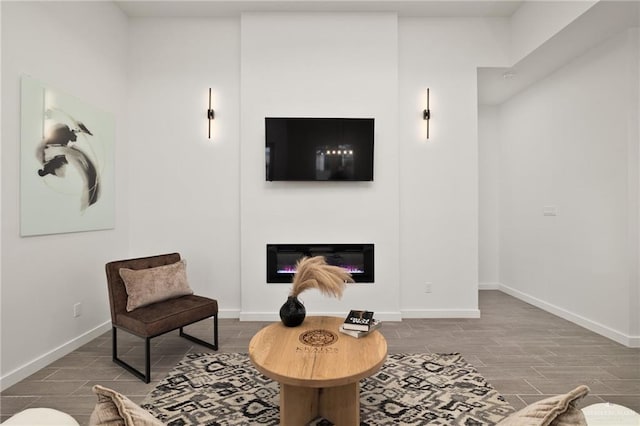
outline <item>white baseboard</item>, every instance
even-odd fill
[[[254,312],[240,311],[239,316],[239,321],[280,321],[279,314],[274,312]]]
[[[375,311],[375,318],[384,321],[399,321],[410,318],[480,318],[480,310],[476,309],[408,309],[399,311]],[[239,316],[240,321],[280,321],[279,314],[272,312],[252,312],[242,311]],[[343,312],[307,312],[307,315],[319,316],[317,315],[341,317],[346,314]]]
[[[478,289],[481,290],[500,290],[501,283],[497,282],[482,282],[478,284]]]
[[[34,373],[75,350],[111,329],[111,322],[110,320],[93,329],[48,352],[39,357],[8,373],[0,378],[0,390],[3,391]],[[219,310],[219,318],[238,318],[240,314],[240,309],[232,309],[228,310]]]
[[[240,312],[239,321],[280,321],[279,313],[269,312],[248,312],[244,311]],[[375,311],[375,318],[382,321],[402,321],[402,316],[401,312],[389,311],[388,312],[382,311]],[[307,312],[307,315],[320,316],[345,317],[347,313],[340,311],[342,312]]]
[[[111,321],[107,321],[91,330],[71,340],[56,348],[0,377],[0,390],[3,391],[53,362],[77,349],[99,336],[103,334],[111,329]]]
[[[411,318],[415,319],[420,318],[480,318],[480,310],[476,309],[462,309],[464,310],[456,309],[406,309],[401,311],[403,320]]]
[[[499,290],[503,292],[528,303],[587,329],[628,347],[635,348],[640,347],[640,336],[630,336],[599,323],[537,298],[500,283]]]
[[[635,348],[640,348],[640,336],[630,336],[554,305],[500,283],[480,283],[478,287],[481,290],[499,290],[514,297],[583,327],[628,347]],[[75,350],[111,329],[111,322],[108,321],[8,373],[0,378],[0,390],[3,391],[60,358]],[[400,321],[405,318],[480,318],[480,310],[476,309],[461,310],[457,309],[406,309],[400,311],[376,312],[376,318],[385,321]],[[240,309],[219,310],[219,318],[238,318],[242,321],[280,321],[279,315],[275,312],[247,312]],[[309,315],[343,316],[344,312],[314,312]]]
[[[220,318],[231,319],[239,319],[241,310],[239,309],[220,309],[218,313],[218,317]]]

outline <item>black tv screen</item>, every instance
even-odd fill
[[[373,181],[374,143],[374,118],[286,118],[266,117],[265,121],[266,181]]]

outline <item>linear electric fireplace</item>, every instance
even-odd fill
[[[351,273],[355,282],[361,282],[374,283],[374,244],[267,244],[267,283],[290,283],[294,274],[297,260],[305,256],[311,257],[320,255],[325,257],[328,264],[343,267]]]

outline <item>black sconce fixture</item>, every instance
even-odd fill
[[[429,107],[429,88],[427,88],[427,102],[426,109],[423,110],[423,120],[427,120],[427,129],[426,138],[429,139],[429,122],[431,117],[431,113]]]
[[[209,88],[209,107],[207,111],[207,117],[209,121],[209,131],[208,136],[210,140],[211,138],[211,120],[215,119],[215,115],[214,111],[211,107],[211,96],[212,98],[211,92],[211,88]]]

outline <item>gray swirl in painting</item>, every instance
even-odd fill
[[[81,212],[98,201],[100,193],[100,177],[96,167],[88,155],[79,147],[75,145],[79,134],[93,136],[92,132],[82,123],[72,119],[74,128],[70,128],[66,123],[56,123],[40,143],[36,151],[36,156],[42,167],[37,172],[39,176],[44,177],[51,175],[64,179],[67,165],[73,166],[82,178],[83,182],[81,201]]]

